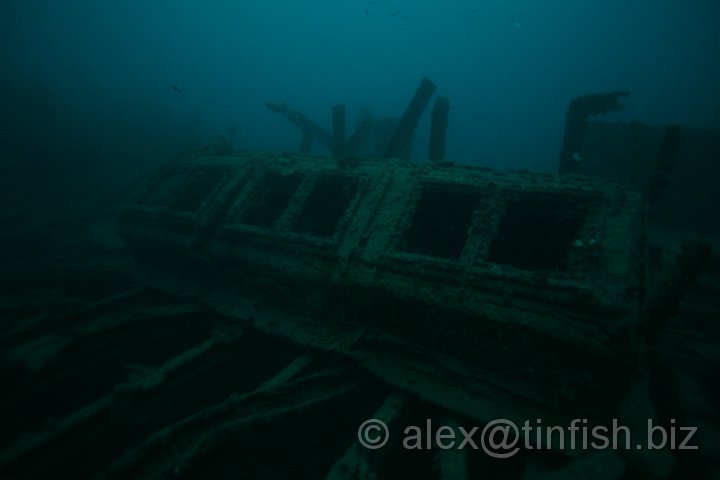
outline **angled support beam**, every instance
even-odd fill
[[[284,115],[288,120],[302,130],[306,134],[310,135],[324,145],[332,149],[333,140],[333,136],[320,126],[301,113],[288,107],[285,103],[280,103],[266,102],[266,106],[271,110],[276,113]]]
[[[423,79],[410,103],[406,109],[402,118],[388,144],[383,155],[384,158],[388,158],[399,157],[411,140],[420,117],[425,109],[436,89],[436,85],[426,77]]]

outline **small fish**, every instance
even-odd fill
[[[176,85],[175,84],[171,84],[171,88],[176,92],[179,94],[181,94],[183,93],[181,89]]]
[[[366,8],[363,10],[365,15],[369,17],[370,16],[367,8]]]

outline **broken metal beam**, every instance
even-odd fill
[[[400,156],[411,140],[420,117],[425,109],[436,89],[436,85],[425,76],[421,82],[406,110],[387,146],[383,155],[384,158],[396,158]]]

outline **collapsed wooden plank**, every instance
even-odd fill
[[[46,329],[48,324],[51,322],[56,325],[70,318],[86,317],[92,315],[97,315],[102,312],[117,308],[121,305],[127,304],[148,291],[146,288],[134,287],[129,289],[104,297],[67,313],[57,314],[47,311],[23,321],[4,331],[0,335],[0,342],[10,344],[17,344],[16,339],[20,337],[25,336],[31,331],[37,329]]]
[[[162,383],[168,375],[221,344],[232,342],[243,333],[239,328],[218,328],[213,332],[212,336],[203,342],[173,358],[156,368],[149,368],[135,369],[127,381],[119,384],[108,394],[103,397],[80,408],[56,422],[46,430],[38,432],[28,432],[18,440],[0,453],[0,468],[64,435],[72,429],[93,419],[99,414],[134,392],[152,389]]]
[[[62,352],[65,347],[93,335],[133,323],[161,318],[174,317],[203,311],[203,307],[196,303],[182,303],[166,305],[120,305],[136,297],[136,295],[120,294],[94,303],[80,311],[53,319],[55,325],[63,324],[64,319],[71,318],[76,325],[67,325],[61,330],[45,326],[48,332],[58,331],[33,338],[5,351],[0,358],[0,364],[7,369],[19,365],[29,371],[39,371],[56,355]],[[79,323],[78,319],[90,317],[85,323]],[[138,293],[147,291],[143,289],[136,289]]]
[[[325,478],[329,480],[352,480],[360,478],[376,478],[370,464],[370,459],[382,454],[383,448],[388,440],[395,422],[399,417],[406,399],[399,393],[391,393],[368,422],[375,422],[373,426],[374,430],[367,430],[364,423],[358,432],[358,439],[352,443],[344,453],[333,465]]]
[[[109,478],[125,477],[127,472],[142,473],[142,478],[166,478],[171,475],[179,475],[198,463],[206,456],[242,431],[259,423],[273,421],[290,414],[295,414],[330,401],[346,394],[362,385],[365,381],[358,375],[348,375],[348,368],[344,366],[331,368],[297,377],[313,360],[313,356],[305,355],[296,359],[269,380],[252,392],[230,396],[227,400],[202,410],[186,418],[157,431],[139,446],[129,451],[110,466],[106,473]]]
[[[439,480],[465,480],[469,479],[467,459],[467,451],[463,448],[441,448],[437,450],[435,457],[435,463],[439,473]],[[453,417],[447,417],[442,424],[448,427],[454,432],[458,432],[460,425]]]

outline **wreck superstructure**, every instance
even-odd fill
[[[4,478],[44,478],[59,474],[75,478],[215,478],[240,475],[250,478],[472,478],[490,475],[499,478],[667,478],[680,469],[697,473],[699,459],[709,471],[717,457],[713,382],[718,363],[716,316],[719,266],[709,244],[657,229],[667,210],[650,195],[667,178],[667,142],[620,142],[607,132],[636,132],[638,126],[587,124],[587,138],[576,158],[583,170],[555,176],[524,172],[500,172],[443,162],[441,141],[426,165],[358,156],[367,149],[344,148],[328,157],[260,152],[233,152],[227,141],[181,154],[150,176],[116,218],[99,220],[94,207],[79,221],[75,210],[53,220],[59,231],[76,235],[58,255],[19,260],[4,278],[3,313],[12,315],[3,332],[4,411],[0,471]],[[520,454],[501,461],[488,449],[407,449],[399,432],[420,425],[483,432],[503,418],[519,426],[544,426],[547,436],[521,431]],[[659,426],[698,426],[700,458],[670,448],[587,451],[563,444],[557,428],[622,425],[631,431],[633,444],[646,445],[648,420]],[[358,435],[370,417],[385,423],[391,436],[385,448],[367,449]],[[648,163],[660,166],[636,182],[620,167],[642,152]],[[578,176],[600,165],[616,168],[624,185]],[[686,207],[697,191],[686,188],[675,208],[710,222],[712,218]],[[52,237],[46,231],[21,229],[13,245]],[[679,167],[705,157],[678,149]]]
[[[121,232],[143,265],[135,273],[146,282],[169,292],[196,297],[216,310],[269,333],[285,336],[298,343],[347,355],[391,383],[474,418],[525,417],[538,414],[561,421],[576,417],[608,419],[630,384],[641,328],[643,202],[639,195],[621,187],[582,177],[500,172],[441,163],[418,166],[398,161],[246,152],[221,157],[188,151],[161,169],[122,212]]]

